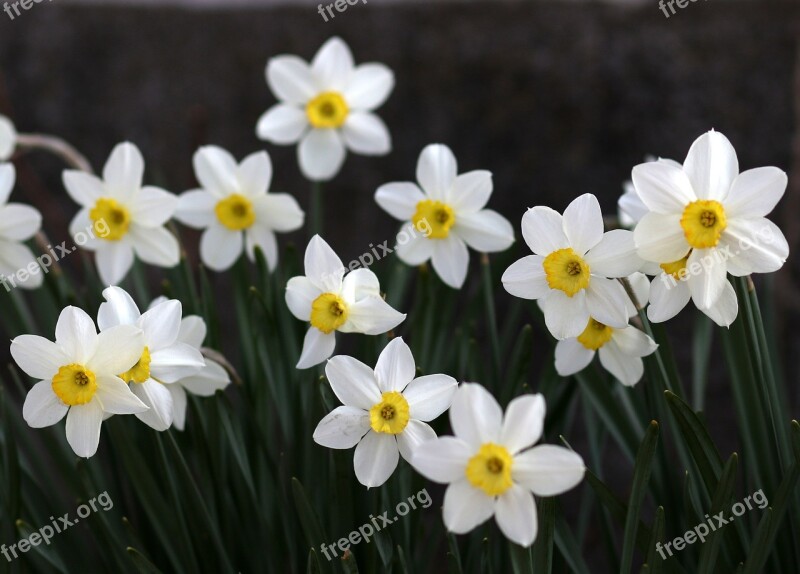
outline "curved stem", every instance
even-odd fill
[[[93,170],[88,160],[74,147],[63,139],[54,136],[43,134],[18,134],[16,140],[18,147],[23,150],[39,150],[46,151],[55,155],[62,159],[65,163],[79,170],[89,173],[93,173]]]

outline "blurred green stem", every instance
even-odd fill
[[[322,183],[318,181],[312,182],[311,195],[311,224],[310,228],[311,236],[323,234],[323,213],[324,209],[323,192],[323,187]]]
[[[498,389],[501,382],[501,349],[499,336],[497,326],[497,321],[492,282],[490,262],[488,254],[484,253],[481,256],[482,277],[483,283],[484,300],[486,311],[486,317],[492,350],[495,384]]]

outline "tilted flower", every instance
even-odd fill
[[[506,270],[502,278],[505,289],[511,294],[526,299],[539,299],[547,326],[552,335],[559,340],[578,336],[582,333],[591,317],[610,327],[623,328],[628,324],[628,298],[622,285],[613,278],[625,277],[639,270],[643,262],[636,256],[632,232],[625,230],[614,230],[604,233],[603,217],[597,199],[592,194],[584,194],[571,202],[562,215],[547,207],[540,206],[529,209],[522,218],[522,235],[534,254],[517,261]]]
[[[369,63],[356,66],[348,45],[337,36],[328,40],[317,53],[310,64],[295,55],[284,55],[271,58],[266,69],[267,82],[279,103],[268,110],[259,120],[256,131],[259,138],[280,145],[292,145],[298,143],[298,159],[301,170],[306,178],[317,181],[329,180],[337,174],[343,164],[347,149],[362,155],[386,155],[391,149],[391,137],[383,121],[372,112],[384,103],[394,87],[394,74],[383,64]]]
[[[321,420],[314,432],[314,441],[327,448],[348,449],[355,446],[354,467],[359,482],[369,488],[382,485],[394,472],[400,456],[409,462],[414,449],[420,444],[437,436],[427,422],[436,418],[449,408],[458,385],[454,378],[441,374],[416,377],[416,365],[410,349],[401,338],[395,338],[381,352],[374,370],[354,358],[346,356],[335,356],[328,361],[325,371],[334,393],[343,404]]]
[[[105,285],[118,284],[126,275],[134,262],[134,255],[147,264],[162,267],[175,267],[179,262],[179,241],[163,226],[173,215],[178,202],[176,196],[159,188],[150,186],[143,187],[144,161],[139,149],[131,143],[123,143],[116,146],[104,167],[102,179],[82,171],[66,170],[63,174],[63,183],[70,196],[82,207],[71,223],[70,232],[73,236],[88,229],[92,230],[92,236],[82,247],[94,252],[99,275]]]
[[[444,523],[448,530],[457,534],[467,533],[494,516],[500,529],[507,538],[518,545],[530,546],[536,538],[538,527],[534,495],[550,497],[572,489],[583,479],[585,468],[582,458],[574,452],[559,446],[541,445],[531,448],[543,435],[546,402],[541,394],[525,395],[512,400],[504,415],[498,403],[486,389],[475,383],[462,383],[455,395],[449,414],[455,436],[445,436],[423,443],[415,449],[411,462],[415,469],[430,480],[448,485],[444,500]]]
[[[478,170],[458,175],[456,159],[448,147],[441,144],[431,144],[422,151],[417,166],[417,184],[410,182],[386,183],[376,191],[375,200],[389,214],[405,223],[397,238],[397,254],[408,265],[419,265],[431,259],[434,269],[445,283],[454,288],[460,288],[465,281],[469,263],[468,246],[480,252],[486,253],[504,251],[514,242],[514,233],[511,224],[497,212],[484,208],[490,197],[493,189],[491,172]]]
[[[632,181],[627,181],[623,184],[624,192],[618,201],[618,214],[620,225],[625,228],[633,228],[639,221],[649,210],[639,197]],[[680,167],[680,164],[673,160],[648,156],[645,161],[650,162],[654,161],[665,162]]]
[[[270,270],[274,270],[278,260],[278,248],[275,232],[290,232],[302,227],[305,215],[294,198],[286,193],[268,193],[272,177],[272,163],[267,152],[252,153],[239,164],[229,152],[216,146],[208,146],[200,149],[194,154],[194,171],[202,188],[186,192],[180,195],[175,218],[186,225],[204,230],[200,245],[200,254],[204,264],[214,271],[223,271],[231,267],[245,249],[249,259],[254,262],[256,246],[262,251]]]
[[[30,289],[39,287],[43,280],[43,273],[39,267],[34,254],[23,242],[33,237],[41,227],[42,217],[38,210],[30,206],[17,203],[7,203],[15,183],[15,168],[12,163],[0,164],[0,276],[5,287],[10,288],[17,286]],[[37,272],[31,273],[29,268],[32,264]],[[22,270],[26,272],[21,275],[17,273]]]
[[[131,368],[140,356],[143,339],[141,330],[131,325],[120,326],[98,334],[94,322],[83,310],[69,306],[62,311],[57,322],[54,342],[40,336],[20,335],[11,342],[11,354],[18,366],[28,375],[40,381],[28,393],[23,408],[23,417],[31,427],[42,428],[56,424],[66,415],[66,438],[76,455],[87,458],[96,454],[103,418],[112,414],[138,414],[147,411],[148,407],[134,395],[117,374]]]
[[[401,323],[407,316],[392,308],[381,296],[378,278],[373,272],[363,268],[354,270],[345,276],[345,268],[340,258],[318,234],[310,240],[305,253],[305,276],[291,277],[286,286],[286,304],[297,319],[311,323],[304,340],[303,350],[297,365],[298,370],[308,368],[324,361],[332,355],[335,348],[336,332],[376,335],[387,332]]]
[[[624,385],[633,386],[641,379],[644,369],[642,357],[652,354],[658,346],[648,335],[631,325],[619,329],[608,326],[590,318],[586,327],[579,337],[558,341],[555,351],[555,364],[557,372],[562,376],[570,376],[582,370],[589,365],[597,352],[601,365]],[[643,273],[637,273],[628,278],[637,298],[637,302],[642,306],[647,305],[650,283]],[[628,311],[631,318],[639,313],[631,302]]]
[[[154,306],[142,314],[129,294],[119,287],[109,287],[102,292],[106,302],[102,303],[98,312],[98,325],[103,333],[120,325],[136,325],[143,333],[142,343],[138,350],[138,362],[118,375],[129,385],[133,393],[151,409],[135,415],[143,422],[158,431],[163,431],[170,427],[174,418],[174,406],[173,395],[167,387],[188,376],[196,375],[206,365],[202,355],[196,348],[178,339],[181,323],[182,304],[176,300],[168,300]]]
[[[776,271],[781,268],[788,255],[788,244],[780,229],[766,217],[782,197],[787,184],[787,174],[775,167],[756,168],[740,173],[736,153],[728,139],[719,132],[711,131],[698,138],[691,147],[683,165],[658,162],[640,164],[633,168],[632,177],[636,192],[649,211],[637,224],[634,234],[637,250],[642,259],[669,267],[703,268],[686,284],[695,304],[702,310],[710,309],[729,291],[727,275],[739,276]]]
[[[6,116],[0,115],[0,162],[6,161],[12,156],[16,146],[17,134],[14,124]]]

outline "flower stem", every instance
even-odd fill
[[[324,209],[323,196],[323,187],[321,182],[316,181],[312,182],[311,195],[311,225],[310,230],[312,236],[319,234],[319,235],[323,235],[323,213]]]
[[[65,163],[74,168],[89,173],[93,173],[93,170],[88,160],[70,144],[62,139],[54,136],[43,134],[18,134],[16,140],[17,146],[23,150],[40,150],[48,152],[61,158]]]
[[[493,290],[490,262],[488,254],[484,253],[481,256],[481,260],[483,287],[486,316],[492,351],[495,380],[495,386],[500,387],[501,371],[501,348],[497,325],[496,311]]]

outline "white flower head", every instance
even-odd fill
[[[775,167],[762,167],[740,173],[736,153],[728,139],[722,134],[712,130],[698,138],[691,147],[683,165],[665,162],[644,163],[633,168],[632,177],[636,192],[648,211],[633,230],[638,254],[645,260],[659,264],[670,275],[688,267],[693,280],[685,281],[689,293],[699,309],[708,310],[730,294],[727,273],[736,276],[772,272],[780,269],[788,256],[789,249],[785,238],[778,227],[766,218],[783,196],[787,183],[787,174]],[[654,301],[658,304],[658,293],[654,293]],[[690,272],[701,267],[703,272]],[[730,300],[724,304],[730,309]],[[688,298],[684,292],[684,305]]]
[[[448,484],[444,500],[444,523],[448,530],[457,534],[467,533],[494,516],[500,529],[509,540],[521,546],[530,546],[536,538],[538,527],[534,495],[550,497],[572,489],[583,479],[585,468],[582,458],[573,451],[555,445],[541,445],[531,448],[543,435],[546,402],[541,394],[525,395],[512,400],[504,414],[494,397],[482,386],[472,383],[462,383],[455,395],[450,411],[450,420],[455,436],[440,437],[416,447],[411,464],[424,476],[436,482]]]
[[[431,259],[433,267],[444,282],[454,288],[461,288],[466,277],[469,261],[468,246],[480,252],[497,252],[506,250],[514,241],[513,227],[505,218],[493,210],[484,209],[493,191],[492,172],[478,170],[458,175],[456,159],[449,147],[441,144],[432,144],[423,149],[417,167],[417,184],[411,182],[391,183],[382,186],[376,191],[375,201],[394,218],[407,222],[400,231],[397,241],[397,254],[408,265],[419,265]]]
[[[410,462],[413,451],[422,443],[436,438],[436,434],[427,422],[436,418],[449,408],[458,384],[451,376],[439,374],[416,377],[416,365],[410,349],[401,338],[394,338],[381,353],[374,369],[349,356],[335,356],[328,361],[325,371],[334,393],[343,404],[321,420],[314,432],[314,441],[327,448],[344,449],[356,447],[354,455],[354,469],[359,482],[369,488],[382,485],[391,475],[398,464],[399,456]]]
[[[175,267],[179,262],[179,241],[163,226],[173,215],[178,202],[176,196],[157,187],[143,186],[144,160],[138,148],[130,143],[123,143],[116,146],[104,167],[102,179],[80,171],[65,170],[62,179],[68,194],[82,207],[70,224],[70,232],[73,236],[88,229],[92,230],[91,236],[82,247],[95,252],[99,276],[105,285],[118,284],[131,268],[135,256],[147,264],[163,267]]]
[[[7,203],[15,182],[15,169],[12,163],[0,164],[0,275],[7,286],[13,279],[13,285],[31,289],[39,287],[43,280],[43,274],[37,264],[35,255],[23,242],[34,236],[41,227],[42,217],[38,210],[30,206],[17,203]],[[26,270],[25,274],[21,276],[17,273],[21,270]],[[31,274],[29,266],[37,270]]]
[[[557,372],[562,376],[570,376],[584,369],[598,353],[601,365],[624,385],[633,386],[641,379],[644,369],[642,357],[652,354],[658,345],[646,334],[632,325],[619,329],[607,326],[591,318],[579,337],[558,341],[555,351],[555,364]],[[637,273],[628,278],[640,305],[646,305],[650,287],[647,277],[641,273]],[[629,317],[637,316],[636,309],[631,302],[629,308]]]
[[[12,155],[16,146],[17,134],[14,124],[6,116],[0,115],[0,162],[8,160]]]
[[[200,148],[194,155],[194,171],[202,188],[181,194],[175,216],[177,220],[193,228],[205,229],[200,244],[200,253],[203,263],[214,271],[224,271],[232,266],[244,250],[251,261],[255,260],[256,246],[262,250],[270,270],[274,270],[278,260],[278,248],[275,232],[291,232],[303,226],[304,214],[294,197],[284,193],[268,193],[272,177],[272,163],[267,152],[254,153],[238,164],[230,152],[215,146]]]
[[[98,334],[94,322],[83,310],[69,306],[62,311],[57,322],[54,342],[39,336],[22,334],[12,341],[10,351],[16,363],[27,375],[40,380],[28,393],[23,408],[23,417],[31,427],[42,428],[56,424],[66,415],[66,438],[77,456],[89,458],[97,452],[102,421],[110,414],[137,414],[147,411],[148,407],[137,398],[117,375],[134,366],[140,354],[143,340],[142,331],[133,325],[120,326]]]
[[[179,300],[168,300],[154,306],[142,314],[129,294],[119,287],[109,287],[102,292],[106,302],[102,303],[98,312],[98,324],[102,333],[115,328],[119,325],[136,325],[143,333],[141,344],[137,350],[137,362],[119,375],[130,386],[131,390],[150,409],[135,415],[143,422],[158,431],[163,431],[170,427],[174,418],[174,403],[172,394],[167,387],[186,377],[197,374],[206,364],[198,349],[178,339],[181,323],[182,306]]]
[[[624,194],[618,199],[618,218],[622,227],[632,229],[649,210],[639,197],[634,186],[633,182],[629,180],[623,184]],[[680,167],[680,164],[671,159],[657,158],[648,155],[644,161],[649,162],[657,161],[663,162]]]
[[[355,66],[352,54],[346,43],[337,36],[328,40],[319,50],[310,64],[295,55],[284,55],[271,58],[266,69],[267,83],[279,102],[260,118],[257,127],[258,138],[280,145],[292,145],[298,143],[298,161],[305,178],[316,181],[329,180],[337,174],[343,164],[347,149],[362,155],[386,155],[391,149],[391,137],[383,121],[372,112],[383,104],[394,87],[394,75],[384,64],[370,63]]]
[[[632,232],[625,230],[613,230],[605,233],[600,205],[594,195],[584,194],[571,202],[562,215],[547,207],[540,206],[529,209],[522,218],[522,235],[534,254],[517,261],[506,270],[502,278],[505,289],[511,294],[526,299],[539,299],[547,326],[552,335],[559,340],[576,337],[582,333],[591,317],[604,324],[617,328],[624,328],[628,323],[628,298],[622,285],[613,278],[625,277],[639,270],[643,262],[636,255]]]
[[[389,331],[401,323],[407,316],[390,307],[381,296],[378,278],[372,271],[363,268],[354,270],[345,276],[345,268],[341,260],[331,248],[318,234],[310,240],[305,253],[305,276],[291,277],[286,286],[286,304],[297,319],[311,323],[304,340],[303,350],[297,365],[297,369],[305,369],[321,363],[331,356],[335,348],[336,332],[378,335]]]

